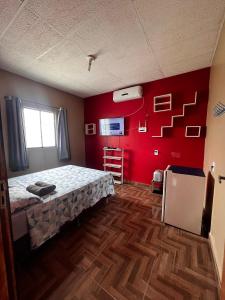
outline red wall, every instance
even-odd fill
[[[126,152],[125,173],[125,180],[145,183],[149,184],[152,178],[153,171],[156,169],[165,169],[168,164],[172,164],[195,167],[203,167],[204,146],[205,140],[205,134],[200,138],[185,138],[185,125],[200,125],[205,127],[206,119],[208,97],[209,75],[210,69],[207,68],[143,84],[144,106],[140,111],[133,115],[125,118],[125,123],[126,135],[119,137],[104,137],[99,135],[99,128],[98,123],[100,118],[108,118],[128,115],[137,110],[143,104],[142,100],[134,100],[121,103],[114,103],[112,99],[112,92],[95,96],[85,99],[85,123],[97,123],[97,135],[91,136],[86,136],[86,162],[88,167],[102,169],[103,160],[102,158],[103,152],[102,147],[107,146],[120,147],[124,148]],[[193,102],[195,90],[198,91],[197,106],[186,107],[185,113],[185,117],[177,119],[174,123],[174,128],[166,129],[164,138],[152,138],[151,135],[160,135],[160,126],[170,124],[171,116],[182,113],[182,107],[184,103]],[[153,96],[172,93],[172,111],[153,113]],[[148,133],[138,133],[138,122],[148,120]],[[154,149],[159,149],[159,155],[155,157],[153,153]]]

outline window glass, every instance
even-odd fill
[[[43,147],[51,147],[55,146],[55,122],[54,113],[50,112],[41,111],[41,121],[42,139]]]
[[[37,110],[32,109],[24,108],[24,118],[25,132],[26,144],[27,148],[42,147],[42,143],[40,125],[40,112]]]
[[[43,111],[35,109],[29,108],[24,108],[24,118],[25,132],[26,144],[27,148],[44,147],[53,147],[56,145],[55,136],[55,114],[52,112]]]

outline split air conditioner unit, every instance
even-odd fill
[[[116,91],[113,92],[113,100],[115,103],[122,102],[126,101],[131,100],[142,98],[143,91],[142,90],[142,86],[135,86],[133,87],[127,88]]]

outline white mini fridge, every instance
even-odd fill
[[[199,235],[201,234],[202,218],[204,204],[205,190],[205,177],[204,173],[201,169],[184,167],[176,166],[168,166],[164,173],[163,197],[162,210],[162,222],[163,222]]]

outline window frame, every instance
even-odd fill
[[[26,149],[42,149],[55,148],[57,147],[56,130],[57,113],[58,113],[56,109],[52,108],[41,107],[33,106],[28,104],[24,104],[26,105],[23,105],[23,121],[24,125],[25,137]],[[41,143],[42,146],[34,147],[27,147],[26,133],[25,122],[24,109],[29,109],[34,110],[39,112],[40,127]],[[43,146],[43,140],[42,129],[41,112],[46,112],[53,113],[54,119],[54,127],[55,145],[53,146]]]

